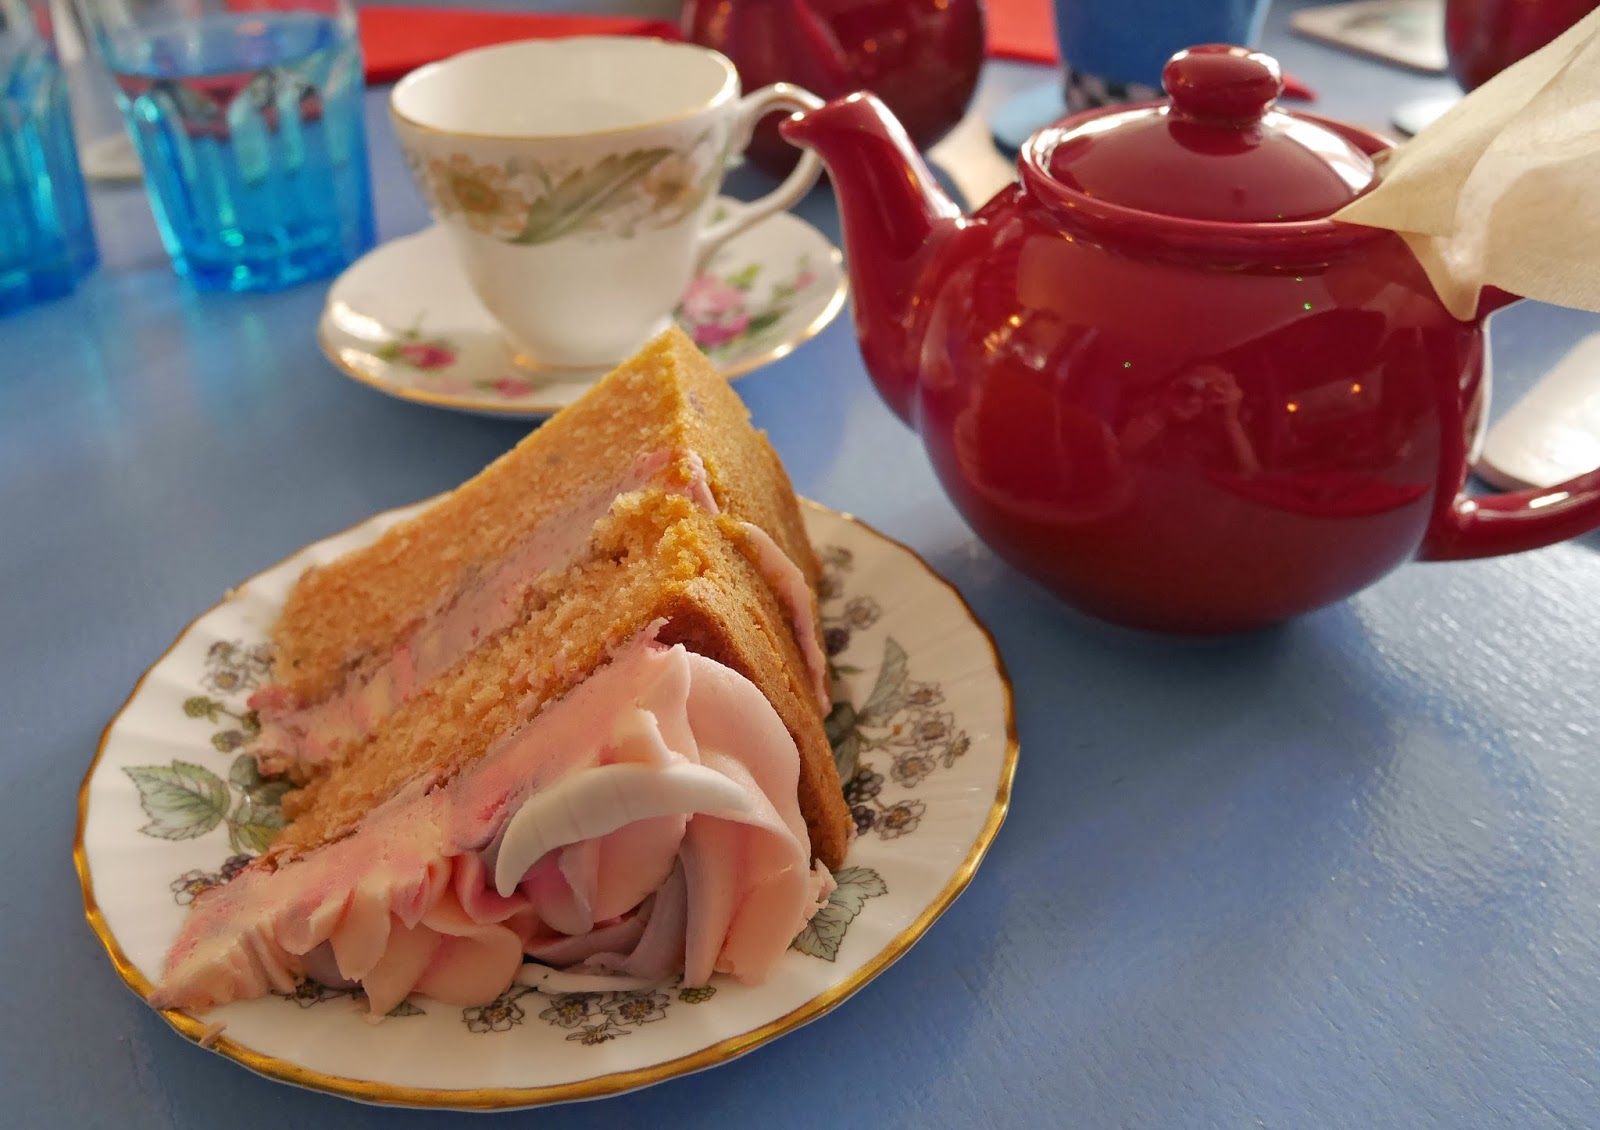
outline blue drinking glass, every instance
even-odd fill
[[[0,314],[73,291],[79,280],[96,266],[98,256],[83,179],[79,168],[66,85],[51,36],[48,5],[44,0],[0,0]]]
[[[338,272],[374,245],[374,227],[363,110],[364,74],[354,12],[344,0],[78,0],[99,55],[116,83],[119,104],[137,149],[160,234],[178,272],[202,290],[273,291]]]

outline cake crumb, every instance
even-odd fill
[[[209,1049],[214,1047],[216,1043],[226,1028],[226,1022],[218,1021],[207,1026],[202,1032],[197,1041],[200,1047]]]

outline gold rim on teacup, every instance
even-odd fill
[[[740,82],[736,68],[726,56],[710,48],[645,37],[627,36],[578,36],[557,40],[522,40],[471,49],[445,59],[426,64],[404,75],[391,91],[388,104],[391,115],[412,128],[431,134],[491,141],[540,141],[612,136],[679,123],[716,108],[739,96]],[[612,127],[551,132],[483,132],[430,125],[401,110],[398,103],[406,90],[445,69],[489,54],[523,49],[536,45],[553,49],[561,45],[581,45],[596,43],[654,45],[653,49],[689,52],[721,66],[724,80],[710,97],[695,106],[674,114]]]

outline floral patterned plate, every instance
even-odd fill
[[[468,1109],[512,1108],[616,1094],[728,1061],[831,1010],[902,955],[966,887],[1005,816],[1017,753],[1010,685],[991,639],[955,590],[909,550],[845,515],[809,505],[808,528],[826,564],[823,606],[827,645],[836,672],[835,705],[827,721],[858,831],[829,903],[804,930],[767,984],[751,988],[719,977],[702,989],[669,984],[630,992],[553,993],[519,983],[489,1005],[461,1008],[416,996],[373,1025],[352,992],[305,981],[296,992],[227,1006],[199,1019],[175,1010],[162,1014],[179,1032],[268,1077],[369,1102]],[[75,855],[89,920],[127,985],[146,996],[189,903],[208,886],[226,882],[281,827],[281,785],[259,778],[244,747],[258,725],[243,703],[268,670],[265,633],[293,579],[305,568],[370,541],[410,509],[383,514],[305,550],[244,584],[190,626],[141,680],[105,733],[81,790]]]
[[[331,286],[318,329],[319,343],[327,357],[346,375],[396,397],[484,415],[532,418],[546,416],[580,396],[605,370],[539,370],[518,362],[497,323],[476,298],[441,227],[434,226],[378,247],[351,266]],[[825,328],[842,309],[847,289],[840,252],[816,228],[790,213],[778,213],[727,241],[690,285],[675,317],[725,374],[736,377],[777,360]]]

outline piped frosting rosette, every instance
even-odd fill
[[[496,744],[483,759],[446,784],[419,780],[372,811],[350,835],[297,858],[258,862],[199,899],[184,923],[150,1003],[196,1011],[293,987],[307,976],[332,985],[360,985],[378,1017],[414,992],[463,1006],[491,1001],[510,985],[530,958],[548,969],[653,983],[682,972],[686,985],[702,985],[716,972],[751,983],[763,981],[833,886],[824,868],[812,868],[809,842],[796,797],[799,754],[783,722],[753,683],[711,659],[655,642],[653,631],[627,645],[569,695]]]

